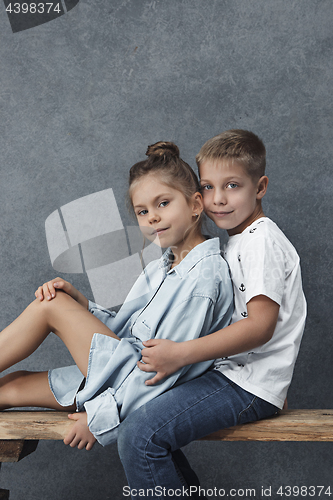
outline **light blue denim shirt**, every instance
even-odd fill
[[[77,366],[56,369],[49,372],[49,382],[54,395],[61,405],[68,406],[76,400],[77,409],[87,411],[89,429],[103,446],[117,440],[117,426],[129,413],[173,386],[194,378],[206,371],[212,363],[211,361],[186,366],[153,386],[145,386],[145,380],[152,378],[154,374],[141,371],[136,364],[141,358],[142,341],[153,338],[168,339],[178,342],[189,340],[212,333],[228,325],[233,311],[233,292],[227,264],[221,256],[218,237],[197,245],[178,265],[171,269],[171,259],[172,253],[169,248],[160,259],[149,264],[137,280],[121,308],[117,314],[90,302],[88,309],[122,339],[119,340],[98,333],[94,334],[91,345],[87,377],[83,389],[79,389],[84,379]]]

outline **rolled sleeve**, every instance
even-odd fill
[[[89,301],[88,308],[88,310],[111,330],[113,330],[113,322],[116,317],[116,312],[112,311],[110,311],[107,309],[91,301]]]
[[[119,413],[116,401],[114,397],[114,392],[112,388],[108,388],[106,391],[91,400],[84,403],[84,407],[87,413],[87,421],[89,429],[97,440],[102,446],[106,446],[116,441],[118,430],[118,426],[120,422],[119,417]]]
[[[119,341],[111,337],[105,336],[101,334],[94,334],[91,345],[88,372],[85,387],[77,393],[76,399],[78,410],[84,408],[87,413],[89,429],[96,438],[99,443],[105,446],[115,441],[117,437],[117,428],[120,422],[119,417],[119,410],[121,403],[118,396],[118,392],[126,385],[130,374],[136,366],[137,361],[141,358],[141,346],[133,339],[131,340],[123,339]]]

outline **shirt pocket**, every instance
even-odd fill
[[[147,324],[146,320],[140,320],[142,321],[137,321],[133,326],[132,331],[132,335],[139,340],[144,341],[149,340],[152,335],[151,331],[152,333],[151,327]]]

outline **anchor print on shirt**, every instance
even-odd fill
[[[247,312],[242,312],[241,315],[243,318],[247,318],[248,315]]]
[[[244,292],[246,289],[245,285],[242,283],[241,284],[239,287],[239,290],[242,292]]]
[[[249,229],[249,233],[252,233],[250,234],[254,233],[257,228],[256,226],[255,228],[254,228],[250,230]],[[262,220],[258,222],[257,225],[260,225],[258,224],[265,222]]]

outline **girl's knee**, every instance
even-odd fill
[[[29,307],[33,307],[38,314],[43,316],[46,321],[52,320],[53,317],[57,317],[58,314],[63,312],[64,308],[73,300],[69,295],[63,292],[57,292],[55,297],[50,300],[45,299],[41,301],[37,299],[31,303]]]
[[[74,299],[67,294],[61,291],[57,291],[55,297],[49,300],[45,299],[44,298],[41,302],[39,299],[34,299],[36,300],[31,303],[44,308],[54,308],[67,303],[74,300]]]
[[[29,309],[35,313],[36,313],[36,310],[39,314],[43,314],[52,309],[56,306],[56,298],[55,298],[51,300],[47,300],[45,299],[41,301],[39,301],[41,300],[36,298],[27,308],[29,311]]]

